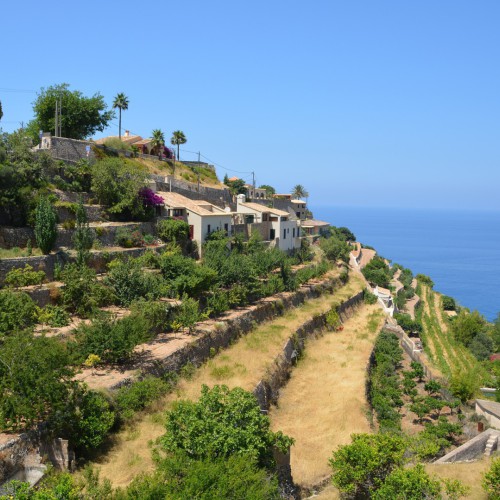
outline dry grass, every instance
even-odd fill
[[[475,462],[470,462],[443,464],[427,464],[426,467],[427,472],[436,476],[442,479],[455,479],[459,480],[465,485],[470,487],[471,489],[466,499],[479,500],[485,500],[488,498],[481,485],[482,477],[483,473],[487,471],[491,465],[491,458],[484,458]]]
[[[152,413],[139,415],[135,424],[121,431],[116,437],[115,443],[107,454],[101,457],[96,464],[101,472],[102,477],[109,479],[114,486],[126,486],[138,473],[150,471],[154,468],[149,443],[155,440],[164,433],[162,413],[178,398],[196,400],[200,394],[202,383],[209,386],[224,384],[232,388],[238,386],[251,391],[264,374],[282,348],[285,341],[299,326],[314,314],[325,312],[334,304],[346,299],[363,288],[363,281],[356,275],[352,275],[352,279],[332,295],[328,294],[311,300],[296,308],[286,311],[284,315],[272,321],[264,323],[236,341],[233,345],[221,352],[198,369],[189,380],[182,380],[178,385],[176,391],[157,403],[157,408]]]
[[[296,439],[295,444],[292,448],[291,458],[292,474],[295,482],[304,487],[313,486],[330,474],[328,460],[336,446],[350,442],[350,434],[361,432],[371,432],[367,414],[368,409],[365,397],[366,368],[377,332],[381,325],[383,316],[377,305],[361,307],[354,316],[345,323],[343,332],[328,333],[308,343],[304,357],[293,372],[290,381],[280,394],[279,407],[270,411],[272,430],[280,430]]]

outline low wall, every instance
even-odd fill
[[[475,408],[476,414],[484,416],[488,422],[490,426],[500,430],[500,403],[497,402],[479,399],[476,399]]]
[[[476,459],[485,452],[486,445],[490,437],[491,436],[497,434],[500,438],[500,431],[492,429],[487,429],[487,430],[478,435],[452,451],[434,462],[436,464],[443,464],[453,462],[457,462],[474,460]]]

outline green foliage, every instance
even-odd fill
[[[28,429],[34,424],[63,409],[68,398],[72,382],[73,371],[67,367],[69,359],[65,349],[57,339],[43,337],[34,337],[32,333],[26,331],[13,334],[7,337],[4,342],[0,354],[0,426],[1,430],[17,430]]]
[[[425,285],[432,289],[434,285],[434,283],[430,277],[423,274],[417,274],[416,277],[417,280],[420,284]]]
[[[118,158],[105,158],[96,162],[92,166],[92,190],[98,198],[101,204],[108,206],[110,213],[136,219],[140,219],[146,217],[146,211],[138,191],[145,186],[147,182],[147,170],[136,163]]]
[[[142,234],[139,230],[133,230],[129,228],[125,227],[121,227],[117,229],[116,234],[115,240],[116,244],[125,248],[142,247],[145,245],[144,238]]]
[[[121,417],[127,419],[131,418],[135,413],[145,408],[150,404],[169,392],[172,388],[170,384],[162,379],[152,376],[148,376],[140,380],[135,382],[128,386],[121,387],[117,392],[115,399]]]
[[[189,226],[186,221],[175,219],[161,219],[157,224],[156,228],[158,237],[165,242],[173,242],[181,244],[187,240],[189,236]]]
[[[179,162],[180,158],[179,149],[180,145],[184,144],[188,141],[187,140],[184,133],[179,130],[177,130],[172,133],[171,142],[171,144],[177,146],[177,159]]]
[[[429,395],[437,394],[443,386],[437,381],[435,380],[429,380],[424,386],[425,391],[427,391]]]
[[[470,313],[467,310],[463,309],[454,320],[450,328],[451,333],[457,341],[468,347],[474,339],[480,332],[484,332],[487,328],[487,323],[483,316],[477,311]]]
[[[346,241],[355,242],[356,238],[354,234],[349,228],[345,227],[338,227],[332,226],[330,229],[331,234],[341,240]]]
[[[363,298],[364,296],[364,302],[369,305],[376,304],[378,300],[378,298],[375,294],[371,293],[367,288],[366,290],[365,288]]]
[[[46,277],[45,271],[34,271],[33,267],[28,264],[26,264],[24,268],[14,268],[9,271],[6,276],[5,280],[5,284],[9,286],[16,287],[23,287],[33,285],[38,285],[42,284]]]
[[[293,198],[299,198],[297,199],[306,198],[310,195],[309,194],[304,186],[300,184],[298,184],[293,187],[292,192],[291,194]]]
[[[79,266],[75,264],[67,264],[61,273],[61,278],[64,283],[61,293],[61,299],[63,304],[68,310],[77,314],[82,317],[86,317],[98,307],[110,303],[112,296],[111,292],[98,281],[94,270],[84,266]]]
[[[487,360],[493,352],[494,348],[494,342],[491,336],[485,331],[481,331],[477,333],[477,334],[469,344],[469,349],[476,358],[481,361]]]
[[[482,483],[484,489],[487,493],[489,498],[496,500],[500,498],[500,458],[492,459],[492,463],[490,468],[484,475]]]
[[[396,313],[394,316],[398,324],[405,332],[410,333],[415,333],[420,334],[423,329],[422,324],[417,320],[413,320],[409,314]]]
[[[183,400],[176,403],[166,416],[166,432],[161,441],[163,448],[170,452],[183,452],[193,459],[209,459],[226,458],[232,455],[249,454],[261,465],[271,464],[273,445],[285,452],[294,441],[279,432],[274,434],[270,429],[269,417],[261,412],[254,395],[238,387],[231,390],[225,386],[214,386],[211,390],[203,384],[201,396],[198,402]]]
[[[143,317],[147,323],[147,327],[150,332],[155,333],[162,331],[166,331],[170,328],[170,324],[173,308],[169,303],[147,300],[142,298],[133,302],[130,307],[132,315],[139,315]]]
[[[330,330],[334,330],[338,328],[341,324],[341,320],[338,313],[337,308],[337,307],[333,306],[327,313],[325,317],[325,321],[328,329]]]
[[[477,368],[473,369],[467,370],[458,369],[452,373],[452,375],[450,379],[449,388],[452,394],[456,397],[463,403],[465,403],[473,398],[478,391],[481,383],[481,378]]]
[[[366,434],[353,434],[351,444],[340,446],[329,461],[333,473],[331,482],[344,494],[356,498],[369,498],[374,491],[382,486],[387,476],[395,469],[402,466],[404,462],[405,442],[403,438],[388,433],[370,435]]]
[[[46,88],[41,88],[33,105],[35,117],[28,125],[28,134],[38,143],[40,130],[55,133],[55,108],[57,99],[61,99],[63,112],[61,116],[62,122],[62,130],[64,137],[76,139],[86,139],[98,131],[102,132],[114,116],[113,111],[108,111],[103,97],[100,93],[96,93],[91,97],[86,97],[79,91],[70,91],[68,83],[64,83]]]
[[[38,246],[44,254],[49,254],[56,240],[57,234],[56,221],[56,214],[48,198],[44,197],[41,197],[37,206],[35,214],[35,237]]]
[[[253,457],[246,454],[230,456],[226,458],[215,459],[211,458],[195,460],[182,453],[175,453],[158,462],[156,473],[137,477],[126,490],[125,500],[148,499],[228,499],[263,500],[278,500],[280,496],[277,482],[274,477],[268,478],[268,472],[259,468]]]
[[[272,198],[272,197],[276,192],[275,188],[269,185],[265,184],[259,186],[259,189],[265,189],[266,191],[266,196],[268,199]],[[226,182],[223,183],[227,184]]]
[[[12,333],[13,331],[25,329],[35,324],[37,317],[37,307],[29,295],[24,292],[16,292],[8,290],[0,290],[0,337],[4,335]]]
[[[156,299],[162,296],[165,291],[165,287],[162,278],[157,274],[145,271],[141,266],[139,261],[133,259],[123,260],[114,260],[109,265],[109,271],[103,282],[109,286],[116,298],[117,303],[122,306],[129,306],[131,302],[140,298],[144,298],[148,300]]]
[[[71,417],[70,421],[71,431],[69,436],[76,448],[82,451],[88,451],[96,448],[102,444],[115,422],[115,414],[108,401],[103,394],[90,390],[79,390],[72,406],[74,413]]]
[[[52,327],[62,327],[67,326],[70,322],[70,317],[68,313],[61,307],[56,305],[49,304],[38,311],[38,322],[42,324],[46,324]]]
[[[188,328],[190,333],[193,331],[196,324],[202,317],[199,310],[199,301],[198,301],[185,295],[182,298],[181,304],[175,311],[173,324],[175,329]]]
[[[457,307],[456,302],[454,298],[449,296],[443,295],[441,299],[442,301],[442,306],[445,311],[456,311]]]
[[[416,466],[408,468],[398,468],[394,470],[388,475],[383,484],[371,497],[375,500],[398,499],[404,500],[441,499],[441,485],[440,481],[429,476],[422,464],[417,464]]]
[[[388,287],[392,278],[390,270],[386,263],[384,259],[378,256],[376,256],[363,268],[362,273],[367,280],[379,286],[386,288]]]
[[[324,253],[327,259],[333,262],[340,260],[347,262],[349,261],[349,248],[346,242],[336,237],[333,236],[328,238],[320,238],[320,247]]]
[[[417,378],[419,382],[421,382],[425,374],[423,365],[422,364],[418,362],[412,361],[410,366],[413,372],[415,378]]]
[[[401,397],[402,394],[399,377],[396,371],[400,364],[403,358],[403,352],[399,344],[398,338],[393,334],[382,331],[379,335],[375,343],[373,354],[373,363],[370,369],[370,396],[371,404],[376,413],[381,431],[391,431],[400,429],[401,416],[397,409],[403,405]]]
[[[135,346],[147,340],[149,336],[148,323],[144,317],[137,315],[132,315],[119,319],[112,318],[107,315],[101,315],[88,324],[82,323],[75,332],[76,342],[76,350],[82,360],[93,354],[98,355],[104,362],[115,363],[122,362],[130,358]]]
[[[245,186],[245,181],[242,179],[238,179],[231,181],[227,180],[225,183],[228,187],[232,195],[244,194],[247,195],[247,189]]]
[[[94,240],[94,236],[89,226],[86,211],[81,199],[76,208],[76,228],[73,236],[73,240],[77,253],[77,265],[80,266],[86,265],[90,257],[90,250],[92,247]]]

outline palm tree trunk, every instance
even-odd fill
[[[121,141],[121,108],[119,108],[119,138]]]
[[[178,149],[177,154],[177,160],[180,161],[179,154],[180,154],[179,151],[180,145],[178,142],[177,147],[177,151]]]

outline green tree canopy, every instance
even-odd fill
[[[296,184],[298,185],[295,185],[292,191],[292,197],[300,199],[309,197],[309,194],[304,186],[300,184]]]
[[[270,463],[272,447],[276,446],[284,451],[294,442],[280,432],[274,434],[271,430],[268,416],[262,414],[255,398],[252,394],[238,387],[230,390],[227,386],[214,386],[211,390],[204,384],[199,402],[183,400],[176,403],[171,411],[167,412],[166,425],[166,433],[162,439],[163,448],[171,452],[183,452],[195,459],[225,458],[234,455],[249,454],[261,464]]]
[[[27,128],[30,136],[38,143],[39,139],[39,131],[55,133],[55,114],[56,100],[60,99],[61,105],[61,127],[63,136],[75,139],[86,139],[98,131],[103,131],[114,116],[113,110],[108,110],[103,97],[99,92],[90,97],[83,96],[82,92],[69,90],[70,84],[64,83],[41,89],[33,103],[34,119],[30,121]]]
[[[476,310],[471,313],[463,308],[453,322],[451,327],[451,331],[456,340],[468,347],[474,339],[480,332],[484,332],[488,329],[488,325],[484,317]]]
[[[259,189],[264,189],[266,190],[266,194],[268,198],[272,198],[272,197],[276,192],[275,188],[273,186],[264,184],[264,185],[259,186]]]

